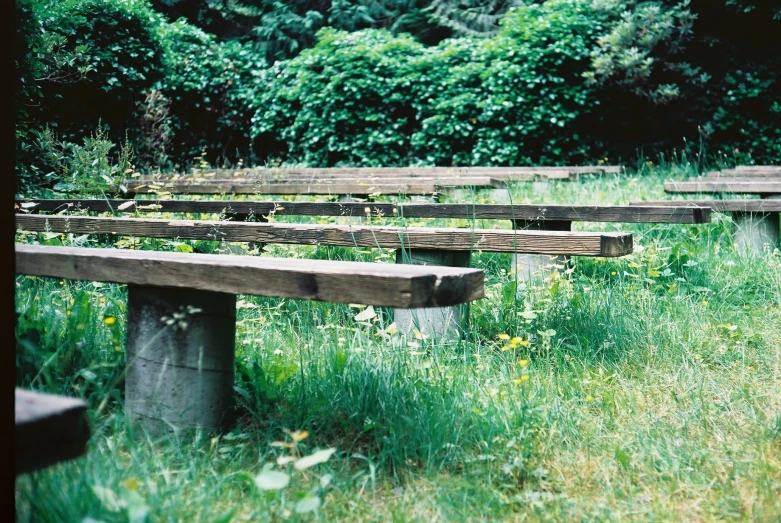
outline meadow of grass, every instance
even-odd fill
[[[691,225],[575,223],[574,230],[622,230],[634,233],[635,253],[619,259],[576,258],[568,269],[523,285],[510,270],[510,255],[474,252],[471,265],[486,270],[486,297],[470,306],[470,337],[458,342],[438,342],[420,334],[405,337],[393,328],[390,312],[345,305],[238,296],[235,428],[222,435],[182,433],[155,440],[127,426],[122,412],[126,289],[119,285],[17,276],[16,386],[85,398],[94,434],[85,457],[16,479],[17,521],[469,521],[781,521],[781,252],[772,248],[757,256],[733,250],[729,215],[714,214],[713,224]],[[586,177],[580,183],[558,182],[537,193],[529,183],[512,186],[512,200],[517,203],[624,204],[633,199],[663,199],[662,180],[683,177],[689,168],[647,166],[637,175]],[[207,242],[19,234],[16,241],[208,252],[248,247]],[[392,250],[269,246],[257,255],[394,262]],[[336,449],[327,462],[299,471],[283,457]],[[291,483],[280,489],[261,489],[254,479],[270,470],[286,472]],[[501,222],[410,220],[406,223],[509,228]],[[279,221],[331,222],[337,218],[279,217]],[[375,218],[371,223],[400,223]]]

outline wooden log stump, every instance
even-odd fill
[[[232,294],[199,290],[165,288],[128,285],[127,369],[126,384],[126,412],[130,419],[155,436],[172,429],[192,429],[200,427],[209,432],[219,431],[227,423],[226,416],[233,402],[236,297]]]
[[[394,311],[394,320],[400,332],[409,333],[415,329],[437,340],[450,341],[460,339],[465,333],[468,326],[468,320],[469,304],[453,305],[455,306],[402,309],[397,307]],[[470,255],[469,251],[453,251],[411,250],[397,249],[396,254],[396,264],[433,265],[457,267],[469,267]]]

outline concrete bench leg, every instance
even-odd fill
[[[569,260],[569,256],[563,255],[529,254],[513,253],[511,267],[517,272],[519,280],[528,281],[536,277],[543,277],[551,271],[552,265],[566,265]],[[571,231],[571,221],[546,220],[515,220],[516,229],[523,230]]]
[[[128,291],[127,359],[126,392],[126,412],[129,418],[153,434],[160,434],[173,428],[192,429],[199,426],[208,431],[216,431],[225,426],[227,412],[232,405],[234,380],[236,295],[204,291],[147,287],[130,285]]]
[[[394,320],[400,332],[410,332],[416,328],[436,340],[457,340],[463,335],[468,324],[468,304],[454,306],[410,309],[394,309]],[[470,253],[461,251],[454,252],[430,250],[405,250],[398,249],[396,253],[396,264],[433,265],[460,267],[469,267],[470,259]]]
[[[746,251],[758,254],[762,253],[764,244],[769,242],[771,249],[779,245],[779,213],[775,212],[766,213],[758,212],[734,212],[732,215],[734,226],[734,240],[735,248],[741,251]]]

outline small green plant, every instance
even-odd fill
[[[40,178],[47,181],[46,185],[57,191],[84,193],[106,197],[115,197],[125,192],[124,180],[134,172],[134,167],[131,163],[133,151],[127,139],[116,151],[116,146],[108,137],[107,133],[99,126],[92,135],[83,139],[82,145],[58,140],[51,127],[37,133],[35,144],[39,154],[36,169]]]

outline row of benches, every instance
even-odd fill
[[[573,180],[586,173],[600,174],[621,172],[620,166],[586,166],[588,167],[526,168],[484,167],[480,168],[370,168],[286,169],[261,169],[217,170],[189,175],[149,175],[127,180],[124,185],[128,196],[139,194],[205,194],[336,195],[371,196],[379,194],[428,195],[450,194],[457,196],[459,188],[485,189],[503,189],[509,181]],[[494,190],[494,196],[501,200],[504,194]]]
[[[710,221],[710,209],[685,202],[659,202],[621,207],[510,205],[278,202],[179,200],[17,200],[17,229],[30,231],[311,244],[396,248],[398,265],[271,259],[267,258],[19,245],[16,250],[18,274],[128,283],[128,318],[126,404],[131,417],[153,431],[166,430],[170,425],[219,428],[232,397],[236,293],[395,307],[397,324],[408,327],[422,320],[434,331],[438,325],[458,324],[463,305],[483,296],[483,272],[468,268],[471,250],[512,252],[516,263],[539,267],[539,255],[620,256],[632,252],[631,233],[570,233],[572,221],[659,223],[702,223]],[[269,215],[487,219],[510,220],[515,230],[317,225],[264,222]],[[145,219],[72,215],[81,211],[127,213],[161,212],[226,215],[228,221]],[[779,212],[774,200],[744,200],[740,212]],[[182,330],[180,323],[166,324],[160,318],[177,318],[188,326]],[[422,172],[409,174],[422,177],[434,175]],[[357,171],[344,174],[363,175],[370,173]],[[389,170],[381,176],[396,176]],[[252,215],[260,222],[246,221]],[[719,210],[733,209],[725,204]]]
[[[779,218],[781,211],[781,166],[746,166],[726,170],[709,172],[700,178],[683,182],[668,182],[664,184],[664,191],[673,194],[692,194],[696,193],[711,194],[715,196],[731,195],[737,193],[759,195],[759,199],[726,199],[632,202],[633,205],[654,205],[669,206],[674,205],[707,207],[719,212],[731,213],[735,229],[734,240],[736,248],[745,251],[761,253],[765,245],[779,246]]]
[[[15,266],[19,274],[128,284],[126,407],[130,417],[155,433],[173,426],[186,427],[201,426],[209,430],[220,427],[233,397],[236,293],[395,307],[397,323],[406,324],[402,312],[446,311],[483,297],[483,271],[468,268],[468,251],[474,248],[526,252],[556,252],[613,256],[631,252],[631,235],[565,233],[548,236],[535,232],[486,230],[475,240],[474,231],[451,229],[353,228],[263,223],[263,216],[278,214],[367,216],[365,204],[238,202],[228,203],[229,222],[150,220],[62,215],[63,211],[221,213],[226,203],[206,201],[137,200],[47,201],[17,201],[17,229],[34,231],[120,234],[173,238],[194,238],[398,248],[406,264],[391,265],[98,249],[17,245]],[[155,177],[127,181],[131,192],[178,193],[177,182],[188,192],[217,193],[228,192],[319,193],[432,192],[447,187],[502,187],[502,179],[574,178],[582,170],[487,170],[419,169],[343,169],[324,172],[267,170],[239,180],[234,173],[204,174],[196,191],[187,188],[194,180],[164,179],[166,192]],[[525,209],[516,217],[513,209],[403,206],[372,203],[368,216],[435,217],[453,216],[529,220],[537,223],[540,216],[566,220],[579,210]],[[666,210],[631,209],[627,212],[640,221],[653,221]],[[682,221],[700,221],[702,212],[672,211]],[[596,208],[585,211],[615,221],[620,215]],[[50,444],[49,463],[67,456]],[[430,266],[433,261],[462,267]],[[260,223],[244,222],[253,215]],[[58,402],[45,401],[56,410]],[[55,213],[49,216],[36,216],[40,212]],[[451,243],[447,251],[441,249],[444,243]],[[405,317],[412,325],[412,312]],[[23,424],[18,414],[17,428]],[[47,454],[39,447],[36,454]]]

